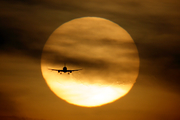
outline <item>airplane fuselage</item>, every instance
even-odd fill
[[[63,67],[63,72],[67,72],[67,67]]]

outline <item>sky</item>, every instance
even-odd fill
[[[68,119],[75,120],[83,119],[90,120],[92,119],[97,120],[101,119],[108,120],[145,120],[180,120],[180,103],[180,84],[179,80],[180,74],[180,34],[180,15],[179,11],[180,7],[180,2],[177,0],[126,0],[122,1],[116,0],[91,0],[87,1],[79,0],[74,1],[72,0],[25,0],[0,0],[0,18],[1,16],[0,33],[0,104],[0,118],[14,120],[20,119],[47,120],[70,120]],[[139,53],[140,63],[139,74],[135,84],[129,93],[122,98],[112,103],[100,107],[90,108],[81,107],[69,104],[59,98],[51,92],[42,76],[41,69],[41,56],[43,47],[47,40],[54,30],[64,23],[73,19],[87,16],[100,17],[108,19],[123,27],[131,36],[135,43]]]

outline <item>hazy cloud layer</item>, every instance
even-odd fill
[[[10,115],[15,114],[17,110],[16,111],[16,106],[14,101],[10,99],[12,98],[10,96],[9,97],[7,93],[3,93],[1,90],[0,97],[0,107],[1,105],[0,110],[0,115]]]
[[[59,108],[60,110],[62,119],[69,118],[74,119],[70,114],[78,116],[78,118],[84,118],[81,113],[88,116],[89,115],[88,119],[94,118],[99,119],[95,116],[97,115],[101,118],[106,118],[110,120],[111,118],[101,116],[105,114],[109,115],[115,119],[132,119],[126,116],[133,116],[138,119],[177,119],[179,118],[178,113],[180,106],[178,106],[180,85],[179,79],[180,77],[180,28],[180,0],[127,0],[123,1],[115,0],[91,0],[87,1],[81,0],[30,0],[1,0],[0,3],[0,53],[3,55],[20,55],[30,57],[31,59],[40,61],[42,50],[45,43],[48,38],[55,29],[66,22],[76,18],[88,16],[95,16],[109,19],[118,24],[128,31],[136,43],[140,58],[140,73],[136,83],[133,89],[127,97],[118,101],[113,104],[115,106],[106,106],[102,108],[92,109],[88,109],[86,113],[84,109],[70,106],[64,102],[62,106],[58,99],[54,101],[55,97],[51,100],[49,100],[53,95],[49,97],[45,97],[46,95],[43,90],[41,94],[34,96],[34,101],[24,100],[23,102],[34,104],[38,95],[45,94],[45,95],[36,101],[48,111],[47,109],[53,109],[54,114],[49,112],[52,116],[55,114],[59,115]],[[12,82],[22,84],[22,86],[37,86],[33,88],[39,89],[42,84],[35,84],[41,77],[38,79],[30,78],[35,76],[26,73],[40,72],[40,65],[35,69],[27,69],[34,63],[25,61],[23,65],[16,64],[21,63],[20,59],[13,61],[14,58],[9,58],[9,65],[3,66],[8,60],[1,57],[1,67],[0,71],[1,75],[1,82],[7,82],[9,85],[9,89],[11,89]],[[16,112],[17,105],[12,99],[12,95],[7,96],[5,90],[1,90],[0,98],[1,112],[12,113]],[[62,55],[63,59],[69,63],[75,65],[82,64],[87,67],[106,66],[106,63],[99,61],[93,61],[85,59],[79,59],[69,58]],[[17,77],[13,79],[5,79],[6,75]],[[35,109],[34,105],[29,107],[30,110]],[[43,106],[49,104],[48,99],[51,103],[47,108]],[[22,71],[24,76],[18,78],[17,75],[22,75]],[[110,109],[115,112],[108,114]],[[59,57],[53,61],[59,62]],[[14,64],[16,68],[11,71]],[[21,94],[21,90],[16,92]],[[26,94],[32,97],[28,92]],[[25,97],[25,93],[21,95]],[[153,116],[146,117],[151,114]],[[160,89],[164,90],[162,93]],[[42,110],[38,108],[37,111]],[[24,70],[25,66],[27,71]],[[27,77],[29,79],[23,79]],[[43,104],[42,101],[46,101]],[[71,108],[70,110],[65,108]]]
[[[96,0],[84,1],[81,0],[77,1],[59,1],[55,0],[51,1],[46,0],[34,1],[21,1],[23,0],[15,1],[9,0],[7,1],[1,1],[1,14],[0,12],[1,20],[1,33],[1,52],[15,53],[22,53],[25,55],[33,57],[40,59],[41,54],[44,44],[52,32],[60,25],[72,19],[80,17],[89,16],[96,16],[106,18],[111,20],[118,24],[124,28],[130,33],[136,44],[138,49],[141,60],[141,67],[143,67],[143,59],[154,61],[154,65],[158,64],[160,65],[154,67],[163,66],[167,67],[163,69],[166,73],[169,68],[175,69],[179,69],[179,40],[180,38],[179,33],[180,29],[179,14],[179,1],[175,0],[171,1],[164,1],[160,0],[154,1],[146,0],[148,1],[140,1],[142,0],[134,1],[130,0],[124,1],[119,1],[115,0],[111,1],[105,0],[107,1],[94,1]],[[168,58],[171,60],[165,61],[167,60],[163,58]],[[180,77],[176,74],[175,74],[176,78]],[[159,60],[163,61],[159,64]]]

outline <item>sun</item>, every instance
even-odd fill
[[[121,27],[115,23],[106,19],[102,18],[94,17],[84,17],[82,18],[75,19],[65,23],[59,27],[52,33],[44,46],[42,55],[41,60],[41,68],[42,74],[47,84],[52,91],[60,98],[66,101],[71,104],[87,107],[93,107],[100,106],[105,104],[110,103],[120,98],[128,93],[132,87],[135,82],[138,75],[139,67],[139,59],[138,52],[133,40],[129,34]],[[58,72],[49,70],[49,68],[58,69],[62,69],[64,62],[68,63],[67,64],[67,68],[70,69],[82,68],[83,70],[67,74],[66,73],[60,74]]]

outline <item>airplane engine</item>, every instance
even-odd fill
[[[60,73],[60,70],[58,70],[58,73]]]
[[[69,72],[72,73],[72,71]]]

